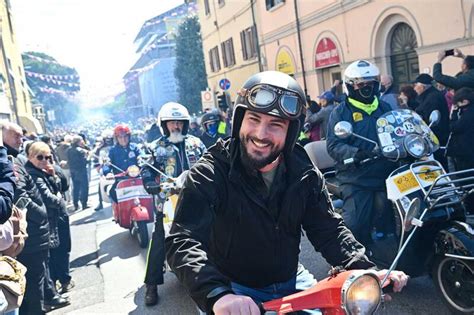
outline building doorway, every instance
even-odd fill
[[[323,90],[318,92],[321,93],[331,89],[335,80],[342,80],[341,77],[341,69],[340,65],[335,67],[331,67],[323,69],[321,71],[323,83]],[[341,91],[342,93],[342,88]]]
[[[419,63],[417,54],[415,50],[417,47],[417,42],[415,33],[409,25],[405,23],[400,23],[395,26],[390,39],[390,56],[391,70],[394,80],[394,84],[397,90],[402,85],[414,80],[419,75]]]

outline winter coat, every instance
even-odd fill
[[[11,217],[14,196],[14,192],[16,187],[16,178],[14,174],[13,168],[13,164],[8,160],[7,155],[7,150],[3,145],[0,149],[0,224],[4,223]]]
[[[234,139],[218,141],[189,172],[182,189],[170,233],[165,242],[168,263],[200,309],[210,313],[216,296],[232,292],[230,281],[247,286],[257,288],[280,282],[288,281],[296,276],[301,237],[303,228],[311,242],[332,265],[341,265],[348,269],[374,267],[364,254],[364,248],[355,240],[339,215],[334,212],[321,173],[315,169],[302,147],[297,144],[291,156],[286,159],[281,177],[274,179],[276,193],[270,193],[266,199],[258,192],[265,185],[260,177],[246,173],[241,165],[239,143]]]
[[[416,109],[416,111],[423,119],[425,123],[429,124],[429,118],[431,114],[434,110],[439,110],[441,115],[439,123],[431,128],[432,130],[438,138],[442,146],[446,145],[447,140],[449,135],[449,116],[448,107],[444,95],[434,87],[430,87],[417,97],[417,100],[419,104]]]
[[[70,149],[67,152],[69,168],[71,172],[71,173],[75,173],[86,172],[87,170],[87,152],[85,149],[75,145],[72,145]]]
[[[188,170],[196,163],[206,150],[206,148],[199,138],[190,135],[186,135],[182,143],[171,143],[166,136],[164,136],[153,142],[150,146],[153,151],[153,155],[155,159],[154,163],[154,167],[158,169],[162,172],[171,177],[178,177],[183,171]],[[142,176],[145,189],[147,189],[149,182],[155,182],[155,178],[159,175],[155,170],[150,167],[146,166],[142,170]],[[159,182],[166,180],[162,175]]]
[[[110,166],[114,174],[118,174],[126,171],[129,166],[137,165],[138,161],[137,159],[140,154],[140,151],[138,147],[135,143],[129,143],[129,145],[125,148],[117,144],[111,148],[108,155],[111,163],[117,167]],[[107,173],[106,168],[104,168],[104,173]],[[115,168],[118,167],[119,169]]]
[[[435,63],[433,67],[433,79],[438,82],[449,88],[456,90],[461,89],[459,88],[465,87],[474,88],[474,69],[471,69],[466,72],[461,74],[456,77],[445,75],[442,72],[442,63]]]
[[[155,123],[150,126],[150,127],[146,132],[146,142],[149,143],[150,143],[156,140],[162,136],[161,130],[157,123]]]
[[[352,184],[362,186],[368,188],[378,188],[385,187],[385,180],[394,168],[395,164],[385,159],[380,159],[361,165],[345,165],[343,160],[354,158],[355,154],[360,150],[371,151],[374,149],[374,144],[353,136],[345,139],[341,139],[336,136],[334,132],[335,125],[340,121],[346,121],[352,124],[353,132],[374,141],[378,142],[377,127],[376,123],[377,119],[385,113],[391,110],[390,104],[380,101],[377,109],[370,115],[360,110],[353,106],[347,100],[336,107],[329,119],[327,139],[327,147],[329,155],[336,161],[336,175],[341,184]]]
[[[450,126],[451,136],[448,146],[448,155],[458,158],[466,159],[474,163],[474,150],[469,146],[474,136],[474,105],[469,105],[456,110],[454,110],[451,116]]]
[[[329,120],[330,115],[332,111],[333,111],[335,107],[334,103],[331,103],[326,106],[321,108],[322,109],[317,112],[318,113],[312,114],[307,118],[307,122],[310,123],[311,127],[318,125],[320,126],[320,138],[322,139],[326,139],[327,133],[327,127]]]
[[[395,89],[395,86],[391,85],[385,92],[380,95],[380,100],[390,105],[391,109],[394,110],[395,110],[401,107],[399,106],[398,101],[398,94]]]
[[[22,253],[28,254],[29,253],[40,252],[48,249],[49,239],[49,229],[48,214],[40,193],[33,179],[27,171],[25,167],[27,160],[23,155],[19,155],[17,151],[12,148],[8,148],[8,154],[14,156],[14,169],[18,179],[17,183],[17,187],[15,191],[15,203],[22,197],[30,200],[26,208],[27,231],[28,235]]]
[[[64,200],[60,194],[60,180],[57,175],[53,176],[37,168],[29,161],[24,166],[33,179],[39,191],[44,204],[47,209],[50,233],[50,240],[57,240],[58,236],[57,223],[60,216],[66,214],[66,205]]]

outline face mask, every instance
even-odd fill
[[[211,124],[210,123],[207,127],[207,132],[212,136],[213,136],[217,133],[218,127],[219,126],[215,123]]]

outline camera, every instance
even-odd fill
[[[454,49],[449,49],[451,50],[446,50],[445,52],[445,56],[454,56]]]

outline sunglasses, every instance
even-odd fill
[[[50,155],[37,155],[36,158],[38,161],[43,161],[45,159],[51,162],[52,162],[52,156]]]
[[[285,116],[290,119],[296,117],[301,111],[303,107],[303,102],[301,102],[299,95],[295,92],[283,90],[269,85],[258,85],[248,90],[241,90],[240,92],[242,96],[246,97],[249,104],[256,109],[265,109],[278,107],[279,111]]]

